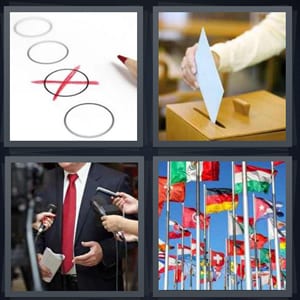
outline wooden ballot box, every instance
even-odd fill
[[[166,137],[168,141],[193,141],[197,140],[204,141],[224,141],[228,140],[245,141],[284,141],[286,138],[286,100],[266,91],[257,91],[223,98],[218,115],[217,121],[215,124],[210,121],[205,105],[204,101],[198,101],[167,105],[166,116]]]

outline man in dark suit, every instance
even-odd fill
[[[127,175],[118,171],[106,167],[100,164],[95,164],[75,162],[62,162],[55,168],[47,172],[47,180],[40,194],[42,198],[44,211],[46,211],[49,204],[54,204],[57,208],[55,219],[51,227],[38,238],[37,245],[38,260],[40,261],[41,256],[45,248],[48,247],[55,253],[62,253],[66,255],[65,261],[71,265],[67,268],[63,266],[59,269],[50,283],[46,284],[46,289],[51,290],[91,290],[104,291],[123,290],[121,259],[122,246],[121,242],[116,249],[116,241],[112,233],[107,232],[99,222],[99,218],[91,207],[90,202],[94,195],[98,185],[113,191],[121,191],[130,193],[129,181]],[[65,231],[67,220],[72,213],[65,209],[71,183],[70,176],[76,176],[74,185],[76,197],[76,213],[74,210],[74,231],[66,234]],[[65,243],[66,235],[73,236],[72,247],[73,254],[69,258],[65,251]],[[39,263],[42,277],[50,276],[49,269]],[[102,195],[109,207],[111,201],[109,196]],[[116,250],[118,250],[119,259],[116,260]],[[118,269],[118,276],[115,275]]]

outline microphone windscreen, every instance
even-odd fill
[[[49,204],[48,208],[48,212],[50,212],[54,214],[55,214],[57,209],[56,205],[52,204]]]
[[[102,193],[98,191],[97,191],[94,196],[93,195],[92,201],[95,201],[98,205],[98,206],[103,208],[108,216],[114,214],[119,215],[121,214],[121,210],[120,212],[119,208],[112,204],[110,198]],[[98,211],[97,213],[99,213]]]

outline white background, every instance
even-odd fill
[[[137,87],[135,82],[124,65],[117,58],[118,54],[137,59],[137,12],[66,12],[28,13],[10,12],[10,141],[70,141],[74,140],[127,141],[137,141]],[[91,102],[97,103],[107,107],[114,114],[115,122],[111,130],[102,136],[94,138],[80,138],[68,131],[63,122],[65,114],[70,108],[78,104]],[[53,102],[53,95],[47,92],[42,84],[30,83],[34,80],[44,80],[49,73],[62,68],[72,69],[78,65],[91,81],[99,81],[99,85],[90,85],[82,94],[72,97],[59,97]],[[27,51],[35,43],[47,40],[55,40],[63,43],[69,48],[69,55],[60,62],[52,64],[39,64],[32,61],[27,57]],[[51,31],[41,37],[24,37],[17,34],[13,28],[17,21],[29,17],[41,17],[50,21],[53,27]],[[81,121],[83,127],[89,120],[88,116],[82,115]],[[22,30],[21,23],[17,29]]]

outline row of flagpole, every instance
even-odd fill
[[[244,228],[245,258],[245,280],[247,290],[252,290],[252,285],[251,263],[250,252],[249,219],[248,194],[247,189],[247,164],[243,160],[242,165],[243,203],[243,224]],[[200,176],[201,172],[201,165],[198,160],[196,163],[196,218],[196,278],[200,278],[200,243],[201,239],[200,222],[200,184],[201,180]],[[170,212],[170,197],[171,185],[170,180],[171,176],[170,161],[167,161],[167,183],[166,206],[166,243],[165,258],[164,281],[164,290],[167,290],[169,285],[169,274],[168,270],[169,262],[169,234]],[[204,223],[203,235],[204,247],[204,264],[203,266],[204,272],[203,288],[205,291],[208,287],[207,282],[207,266],[208,268],[210,274],[210,266],[207,265],[207,248],[210,249],[208,245],[209,241],[209,237],[207,240],[206,223],[206,200],[205,200],[203,209]],[[279,258],[279,249],[278,234],[277,230],[274,230],[274,235],[275,257],[277,289],[281,290],[281,282]],[[271,165],[272,192],[273,214],[273,229],[277,228],[276,202],[274,172],[274,164],[272,160]],[[237,259],[236,246],[233,246],[233,275],[234,273],[233,283],[234,289],[238,289],[237,270]],[[234,167],[234,162],[232,162],[232,219],[235,220],[236,214],[235,216]],[[257,249],[255,245],[255,260],[256,288],[259,289],[257,254]],[[182,243],[182,253],[181,268],[183,271],[184,265],[184,244],[183,242],[184,234],[183,230],[181,239]],[[256,246],[256,218],[254,212],[254,242]],[[233,243],[236,245],[236,226],[233,226]],[[200,280],[196,280],[196,291],[201,289]],[[231,277],[231,272],[229,269],[229,284],[232,284]],[[203,184],[204,194],[204,200],[206,197],[206,188]],[[226,289],[227,286],[227,274],[224,280]],[[183,280],[181,280],[181,290],[184,290]],[[183,206],[182,210],[184,210],[184,204]],[[208,260],[210,263],[210,258]]]

